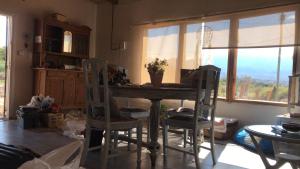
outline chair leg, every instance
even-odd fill
[[[168,139],[168,130],[169,126],[165,124],[167,123],[165,122],[164,120],[162,124],[163,130],[163,149],[164,161],[165,163],[167,159],[167,155],[168,151],[167,153]]]
[[[90,144],[91,130],[90,126],[88,125],[87,124],[86,129],[84,142],[84,146],[80,162],[80,166],[83,166],[85,164],[86,158]]]
[[[131,151],[131,146],[132,132],[130,128],[128,131],[128,138],[129,138],[127,146],[127,150],[130,151]]]
[[[151,143],[150,142],[150,118],[148,118],[147,121],[147,144]]]
[[[300,166],[296,165],[298,164],[294,162],[290,162],[290,164],[292,167],[292,169],[299,169]]]
[[[193,138],[194,134],[189,135],[189,131],[188,129],[188,134],[189,140],[191,145],[193,145],[193,141],[194,139]]]
[[[184,138],[183,143],[183,147],[186,148],[188,136],[188,130],[186,129],[183,130],[184,137],[183,140]]]
[[[200,164],[198,156],[199,151],[198,150],[197,133],[198,135],[197,130],[194,130],[193,133],[193,148],[195,161],[196,167],[198,169],[200,169]]]
[[[101,150],[101,169],[107,169],[108,159],[109,150],[109,146],[111,141],[110,136],[111,131],[109,130],[104,131],[106,132],[105,135],[105,142],[103,148]]]
[[[113,152],[116,152],[117,151],[118,143],[118,138],[119,132],[117,131],[112,132],[114,133],[114,139]]]
[[[213,164],[214,166],[216,164],[215,151],[215,147],[214,136],[214,132],[213,128],[210,128],[210,141],[211,149],[211,153]]]
[[[143,128],[142,123],[138,125],[137,130],[137,169],[140,169],[141,167],[141,158],[142,142],[142,130]]]

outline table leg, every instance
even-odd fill
[[[250,136],[253,143],[254,143],[256,150],[260,156],[260,157],[264,164],[266,168],[267,169],[277,169],[281,167],[284,163],[285,162],[281,160],[277,160],[275,165],[271,166],[266,157],[262,151],[254,136],[253,135],[249,133]]]
[[[157,152],[158,152],[160,146],[158,142],[159,127],[160,113],[160,100],[151,100],[152,103],[150,111],[150,143],[148,148],[150,152],[151,164],[153,166],[155,166],[157,156]]]

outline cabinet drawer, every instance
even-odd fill
[[[85,74],[82,72],[77,74],[77,78],[82,79],[84,80],[85,78]],[[92,74],[90,73],[88,75],[90,79],[92,76]]]
[[[48,77],[56,77],[71,78],[75,78],[76,76],[76,72],[66,72],[60,71],[62,72],[56,71],[48,71],[47,74]]]
[[[64,77],[68,76],[68,73],[66,72],[50,71],[47,71],[47,76],[52,77]]]
[[[77,76],[79,79],[83,79],[84,77],[84,73],[78,73]]]

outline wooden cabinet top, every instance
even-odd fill
[[[44,19],[43,21],[45,25],[49,25],[59,27],[63,29],[64,30],[68,30],[75,33],[85,34],[89,34],[91,30],[88,26],[79,26],[71,24],[67,22],[62,22],[54,19],[46,18],[48,19]]]
[[[38,71],[49,71],[64,72],[72,72],[83,73],[83,71],[81,70],[73,70],[59,69],[45,68],[33,68],[33,70]]]
[[[81,60],[89,58],[90,54],[90,35],[91,29],[86,26],[80,26],[71,24],[67,22],[63,22],[50,18],[46,19],[36,19],[34,30],[34,37],[35,37],[33,49],[33,63],[34,67],[43,67],[60,68],[65,66],[63,65],[73,65],[79,67],[81,66]]]

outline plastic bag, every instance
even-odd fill
[[[79,166],[81,161],[80,160],[83,148],[83,143],[80,141],[76,141],[60,148],[54,150],[38,159],[39,158],[36,158],[32,160],[25,163],[17,169],[85,169]],[[70,160],[71,157],[75,157],[74,158]],[[69,162],[66,164],[64,163]]]
[[[44,97],[42,96],[33,96],[31,99],[30,103],[27,104],[27,106],[31,107],[35,107],[40,108],[41,107],[42,101]]]
[[[54,98],[48,97],[50,96],[45,97],[41,96],[33,96],[31,99],[30,103],[27,104],[27,107],[33,107],[38,108],[42,110],[48,109],[52,107],[51,106],[54,102],[55,101]]]
[[[41,103],[41,109],[43,110],[50,109],[52,105],[54,102],[54,98],[52,98],[48,96],[46,97],[44,97]]]
[[[85,120],[65,120],[65,124],[63,128],[63,135],[71,138],[78,139],[82,139],[84,138],[82,134],[85,129],[85,122],[86,124]]]
[[[83,132],[85,129],[85,125],[86,121],[85,120],[82,112],[80,111],[76,111],[74,110],[67,113],[65,118],[63,127],[61,128],[63,131],[63,135],[71,138],[78,139],[83,139]]]

